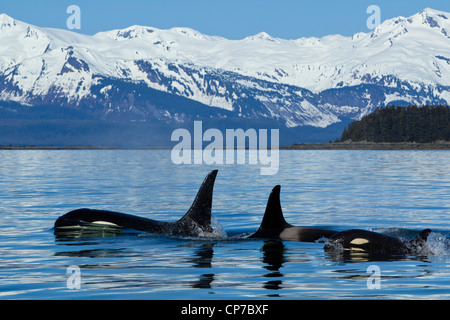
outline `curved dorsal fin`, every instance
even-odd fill
[[[197,194],[190,208],[187,212],[179,221],[181,221],[189,219],[193,220],[207,231],[212,231],[211,222],[211,211],[212,205],[213,189],[215,180],[218,170],[213,170],[207,175],[199,189]]]
[[[281,186],[277,184],[272,190],[267,203],[265,213],[261,224],[259,229],[278,229],[276,228],[291,226],[285,220],[283,214],[280,201],[280,192]]]

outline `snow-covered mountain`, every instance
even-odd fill
[[[370,33],[359,33],[349,37],[332,35],[321,38],[303,38],[292,40],[274,38],[264,32],[239,40],[229,40],[221,37],[209,36],[188,28],[174,28],[167,30],[138,26],[98,33],[92,36],[79,34],[64,30],[37,27],[14,19],[5,14],[0,14],[0,101],[13,101],[28,106],[55,105],[83,111],[99,119],[147,121],[153,120],[180,123],[197,117],[234,118],[277,121],[282,127],[293,128],[306,125],[324,128],[339,121],[343,117],[358,119],[377,107],[389,104],[450,104],[450,14],[432,9],[425,9],[409,18],[399,17],[385,21]]]

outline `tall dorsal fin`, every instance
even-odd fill
[[[211,211],[212,205],[213,189],[215,180],[218,170],[213,170],[207,175],[199,189],[197,194],[190,208],[187,212],[179,221],[190,219],[194,221],[201,226],[207,228],[206,232],[212,230],[211,223]]]
[[[282,186],[278,185],[273,188],[268,200],[266,207],[265,213],[261,224],[259,229],[273,229],[290,226],[285,220],[283,214],[280,201],[280,190]]]

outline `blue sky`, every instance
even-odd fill
[[[136,24],[165,29],[173,27],[189,27],[209,35],[217,35],[232,39],[239,39],[264,31],[275,37],[290,39],[296,39],[301,37],[320,36],[331,34],[340,34],[348,36],[358,32],[370,32],[365,23],[370,15],[365,12],[370,4],[380,6],[381,21],[398,16],[410,16],[427,7],[450,12],[450,0],[442,0],[337,0],[232,0],[129,0],[125,1],[103,0],[49,0],[45,1],[29,0],[13,0],[0,3],[0,12],[5,13],[16,19],[39,26],[65,29],[67,20],[70,15],[66,13],[67,7],[74,4],[81,8],[81,29],[75,32],[91,34],[101,31],[123,28]]]

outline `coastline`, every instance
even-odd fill
[[[171,149],[168,147],[138,147],[132,148],[134,147],[126,148],[116,147],[94,146],[12,146],[0,145],[0,150],[152,150],[167,149]]]
[[[450,150],[450,141],[443,141],[441,142],[426,143],[406,142],[383,142],[379,143],[371,142],[341,142],[319,143],[301,143],[283,147],[280,147],[280,150]]]
[[[374,142],[340,142],[318,143],[300,143],[287,146],[282,146],[278,148],[281,150],[450,150],[450,141],[442,141],[438,142],[428,143],[404,142],[397,143],[389,142],[376,143]],[[0,145],[0,150],[148,150],[171,149],[170,147],[133,147],[127,148],[98,146],[22,146]]]

